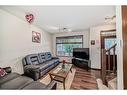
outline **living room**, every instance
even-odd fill
[[[1,61],[0,67],[4,68],[7,67],[11,67],[11,72],[15,72],[29,78],[33,79],[31,85],[24,86],[17,88],[13,88],[12,86],[8,86],[9,83],[1,83],[1,89],[37,89],[44,88],[40,84],[45,82],[47,86],[50,82],[52,78],[56,82],[52,84],[46,89],[57,89],[55,90],[64,89],[71,90],[77,89],[101,89],[105,90],[106,89],[111,89],[102,83],[101,87],[99,88],[97,78],[101,78],[101,38],[101,31],[116,31],[116,6],[0,6],[0,22],[1,20],[0,27],[0,41],[1,45],[0,50],[0,63]],[[74,56],[73,48],[79,48],[88,49],[88,58],[85,58],[89,61],[85,62],[83,58],[83,60],[88,66],[91,69],[87,71],[88,68],[83,67],[83,68],[75,66],[71,66],[74,65],[72,60]],[[42,73],[38,75],[33,73],[32,78],[30,73],[26,70],[29,66],[26,66],[31,64],[35,65],[39,64],[37,63],[33,64],[31,60],[35,61],[39,56],[38,62],[41,63],[45,63],[44,60],[51,61],[52,58],[56,65],[51,66],[50,63],[51,68],[43,72],[41,67],[38,72],[42,72]],[[54,68],[58,65],[58,59],[60,64],[61,63],[65,64],[66,63],[70,65],[68,67],[71,72],[67,72],[63,78],[67,80],[61,83],[55,80],[52,70]],[[118,87],[117,86],[113,89],[121,89],[122,85],[118,82]],[[80,84],[77,80],[84,81]],[[38,79],[42,83],[38,84]],[[47,59],[43,60],[44,55]],[[36,85],[38,87],[31,88]],[[119,82],[121,77],[118,77]],[[30,69],[32,70],[33,67],[31,66]],[[24,69],[27,74],[24,73]],[[84,73],[86,75],[84,78]],[[101,80],[98,81],[101,83]],[[82,80],[80,79],[85,78]],[[25,66],[24,62],[25,60]],[[65,78],[68,77],[68,79]],[[82,57],[85,55],[81,56]]]

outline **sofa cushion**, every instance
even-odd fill
[[[45,57],[45,53],[40,53],[38,54],[39,58],[39,63],[42,63],[46,61]]]
[[[57,62],[59,62],[59,59],[57,57],[56,59],[52,59],[52,61]]]
[[[27,70],[32,71],[36,71],[40,70],[40,66],[36,65],[27,65],[24,67],[25,71]]]
[[[36,90],[42,89],[46,89],[46,85],[36,81],[35,81],[33,82],[32,82],[23,88],[23,89],[27,89],[25,90],[30,89],[34,89],[32,90],[38,89]]]
[[[13,79],[6,82],[0,86],[1,89],[21,89],[33,81],[31,78],[23,76],[19,76],[19,77]]]
[[[26,64],[29,65],[35,64],[39,64],[39,61],[38,54],[29,54],[31,55],[27,55],[26,58]]]
[[[45,54],[45,58],[47,61],[52,59],[52,56],[50,52],[46,52]]]
[[[54,64],[54,61],[50,60],[52,61],[48,61],[42,64],[39,64],[41,71],[46,69],[50,67],[50,66]]]
[[[5,75],[5,76],[0,78],[0,85],[8,81],[18,77],[21,75],[17,73],[12,73]]]
[[[54,64],[54,60],[48,60],[50,61],[46,61],[45,64],[49,64],[50,65]]]

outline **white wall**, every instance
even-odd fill
[[[123,45],[122,30],[122,21],[121,10],[121,6],[117,6],[116,9],[116,16],[117,14],[116,19],[116,26],[117,32],[116,30],[117,38],[118,41],[116,42],[118,42],[117,47],[117,68],[118,66],[117,71],[117,85],[118,89],[123,89]]]
[[[52,39],[53,37],[53,53],[55,57],[56,55],[56,37],[69,36],[79,35],[83,35],[83,47],[85,48],[89,48],[89,31],[83,31],[81,32],[65,32],[67,33],[61,32],[62,33],[53,34]],[[69,61],[67,62],[71,62],[71,57],[60,57],[61,60],[64,60],[62,59]]]
[[[100,40],[100,31],[105,30],[109,30],[117,28],[114,26],[116,25],[104,25],[100,26],[92,27],[90,29],[90,41],[93,40],[95,40],[95,45],[91,45],[91,43],[89,43],[90,49],[90,54],[91,66],[92,68],[101,69],[101,61],[100,63],[101,59],[101,50],[100,45],[101,47]]]
[[[51,34],[48,33],[39,28],[36,27],[36,26],[28,24],[27,22],[22,20],[11,14],[2,10],[0,10],[0,67],[2,67],[11,66],[13,71],[16,72],[23,74],[22,62],[22,58],[26,55],[34,53],[37,53],[45,51],[51,51],[52,53],[52,38]],[[41,34],[41,43],[33,43],[32,40],[32,31],[40,32]]]

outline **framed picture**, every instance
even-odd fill
[[[91,40],[91,45],[95,45],[95,40]]]
[[[32,42],[39,43],[41,42],[41,34],[37,32],[33,31],[32,32]]]

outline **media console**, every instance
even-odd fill
[[[81,67],[79,68],[84,68],[88,71],[90,69],[91,65],[91,61],[89,60],[82,59],[78,58],[74,58],[73,57],[72,62],[75,66]]]

